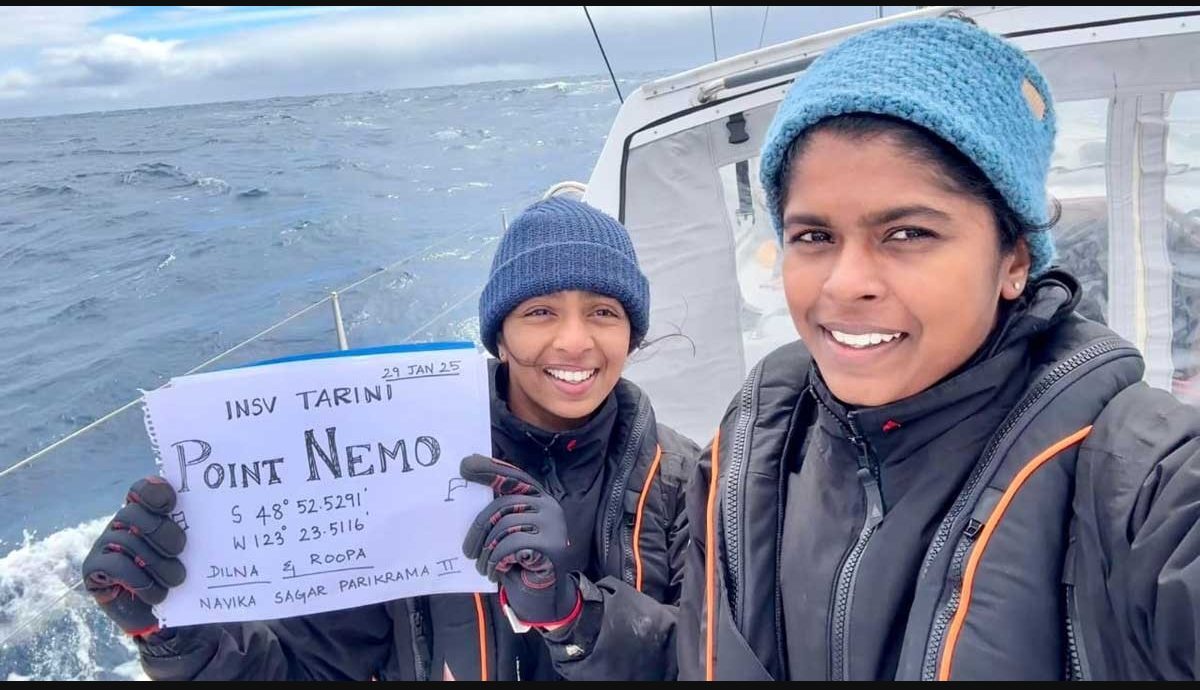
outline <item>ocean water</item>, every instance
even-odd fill
[[[0,472],[47,445],[245,340],[337,290],[374,276],[339,295],[351,347],[477,337],[476,299],[504,222],[559,180],[587,180],[619,104],[608,79],[588,77],[549,82],[513,82],[254,101],[0,121],[0,415]],[[140,677],[133,649],[75,584],[80,561],[133,480],[155,470],[139,407],[135,405],[93,431],[0,479],[0,505],[10,519],[0,523],[0,679],[111,679]],[[212,364],[206,370],[284,355],[337,349],[331,306],[327,301]]]

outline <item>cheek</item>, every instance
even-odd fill
[[[817,272],[810,267],[807,268],[795,259],[785,259],[782,276],[785,298],[790,313],[793,319],[798,325],[803,322],[809,309],[816,299],[820,291],[820,280],[817,276]]]
[[[520,327],[510,327],[505,330],[502,341],[510,363],[514,360],[520,363],[531,364],[539,361],[546,346],[545,342],[547,338],[546,334],[536,328]]]
[[[994,323],[998,301],[995,294],[995,286],[989,282],[989,277],[980,271],[958,272],[948,270],[941,273],[945,280],[916,276],[896,289],[896,295],[919,329],[921,346],[933,356],[949,358],[955,366],[977,349],[987,337]],[[955,286],[953,290],[948,289],[949,284]]]
[[[603,355],[606,367],[621,371],[630,353],[631,333],[631,326],[626,322],[618,326],[609,327],[597,332],[594,337]]]
[[[510,366],[510,373],[515,371],[515,375],[521,388],[527,391],[535,390],[544,383],[543,380],[544,375],[539,370],[523,366],[516,367],[514,368]]]
[[[629,355],[629,338],[617,336],[610,339],[606,342],[603,349],[605,358],[605,365],[608,370],[609,375],[616,377],[620,376],[626,361]]]

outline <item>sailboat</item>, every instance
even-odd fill
[[[796,336],[780,287],[779,250],[758,182],[758,153],[768,124],[792,82],[822,52],[851,35],[883,24],[956,12],[1013,41],[1030,53],[1047,77],[1058,104],[1059,133],[1049,191],[1062,205],[1062,217],[1055,232],[1062,263],[1080,279],[1086,292],[1080,310],[1090,318],[1104,321],[1145,353],[1147,383],[1200,403],[1200,6],[1112,7],[953,6],[924,8],[769,46],[646,83],[624,99],[587,183],[565,181],[550,188],[546,194],[573,194],[621,219],[629,229],[652,288],[651,347],[632,356],[626,375],[651,393],[660,420],[697,439],[708,438],[732,395],[757,360]],[[93,640],[88,648],[122,649],[133,665],[133,650],[79,592],[76,572],[63,572],[63,593],[49,593],[19,620],[4,621],[0,654],[33,657],[42,632]],[[50,449],[65,443],[81,443],[132,407],[132,403],[0,472],[0,479],[38,461]],[[347,346],[337,294],[304,309],[331,306],[336,346]],[[265,336],[292,316],[245,342]],[[456,306],[478,294],[469,290]]]
[[[884,24],[954,12],[1012,40],[1032,56],[1046,76],[1056,100],[1059,132],[1049,185],[1063,212],[1055,233],[1062,264],[1082,281],[1086,294],[1080,307],[1085,316],[1105,322],[1145,353],[1147,383],[1200,402],[1200,217],[1200,7],[1112,7],[1106,8],[958,6],[926,8],[850,26],[749,52],[642,85],[625,99],[586,187],[585,200],[621,219],[629,229],[652,288],[652,350],[633,357],[626,374],[649,392],[661,419],[694,438],[708,438],[745,375],[763,355],[796,337],[781,291],[777,245],[758,182],[758,151],[775,109],[794,80],[823,51],[854,34]]]

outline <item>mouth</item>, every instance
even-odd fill
[[[551,366],[543,368],[543,372],[550,380],[556,389],[570,397],[580,397],[587,394],[597,379],[600,368],[583,368]]]
[[[837,344],[853,350],[867,350],[879,348],[899,342],[907,337],[907,333],[900,331],[881,330],[852,333],[834,328],[822,327],[826,334]]]
[[[858,365],[872,364],[882,357],[901,346],[910,337],[907,332],[876,326],[831,325],[819,326],[828,350],[836,357],[847,364]]]
[[[599,372],[599,369],[568,369],[553,367],[548,367],[543,369],[544,373],[554,380],[570,384],[581,384],[590,380]]]

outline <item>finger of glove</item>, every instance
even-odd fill
[[[494,574],[499,572],[499,565],[507,561],[504,573],[523,569],[521,560],[542,571],[553,571],[553,563],[544,554],[542,541],[536,533],[525,531],[516,531],[506,535],[498,541],[495,548],[490,550],[485,549],[485,553],[480,556],[481,561],[485,560],[483,573]],[[532,552],[542,557],[540,558],[521,553],[525,551]]]
[[[144,571],[158,584],[166,588],[174,587],[183,583],[185,571],[180,559],[161,556],[148,546],[144,540],[130,532],[113,530],[104,535],[106,542],[104,546],[105,550],[121,553],[131,560],[135,566]]]
[[[112,596],[108,596],[99,592],[92,592],[102,611],[123,630],[128,633],[133,633],[148,630],[158,626],[158,620],[149,604],[125,590],[118,587],[111,588]]]
[[[145,507],[151,512],[168,517],[176,504],[176,494],[172,486],[163,477],[151,476],[139,480],[133,484],[126,496],[127,503],[136,503]]]
[[[460,464],[460,474],[465,480],[491,487],[497,495],[515,494],[520,495],[542,494],[546,493],[539,483],[524,471],[509,463],[482,455],[477,454],[465,457]]]
[[[488,534],[477,560],[477,567],[487,568],[480,573],[490,577],[496,568],[491,555],[504,541],[520,534],[538,535],[541,531],[537,518],[537,513],[523,512],[506,515],[496,522]],[[544,537],[536,542],[542,550],[546,546]]]
[[[164,600],[168,592],[167,588],[160,584],[126,552],[118,545],[107,546],[103,551],[88,559],[83,572],[85,585],[89,592],[96,593],[115,588],[129,592],[147,604],[155,605]]]
[[[487,543],[486,539],[497,522],[506,515],[537,511],[536,505],[527,497],[516,495],[498,496],[478,513],[464,538],[462,550],[466,556],[473,559],[478,557],[483,547]]]
[[[186,536],[182,529],[170,518],[146,509],[143,504],[131,503],[122,508],[115,516],[109,526],[110,530],[130,533],[142,539],[158,554],[168,558],[178,556],[182,551],[186,543]]]

